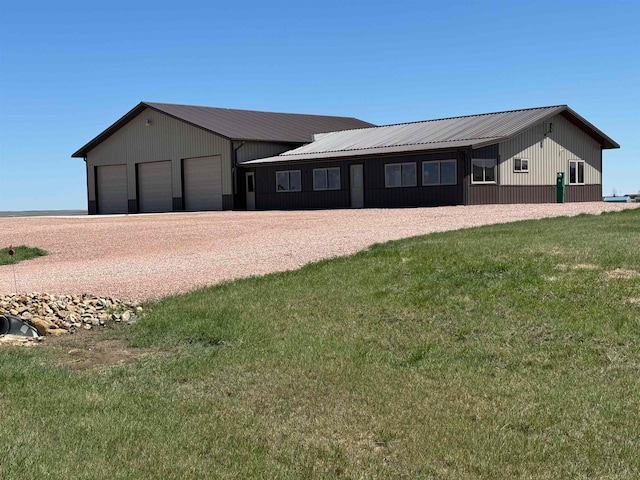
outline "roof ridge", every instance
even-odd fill
[[[185,104],[177,103],[155,102],[142,101],[141,103],[153,108],[164,105],[168,106],[187,107],[199,108],[203,109],[222,110],[236,112],[263,113],[267,114],[290,115],[312,117],[343,118],[360,120],[355,117],[349,116],[318,114],[284,112],[282,112],[234,108],[226,107],[221,107],[202,105]]]
[[[440,118],[414,121],[408,122],[402,122],[383,125],[379,125],[367,127],[363,127],[351,129],[340,130],[331,132],[321,132],[324,133],[334,133],[355,131],[378,128],[390,127],[426,123],[447,120],[452,120],[466,118],[494,115],[519,112],[531,110],[537,110],[561,108],[568,108],[568,105],[564,104],[565,105],[557,105],[538,107],[525,108],[495,112],[490,112],[475,114]]]

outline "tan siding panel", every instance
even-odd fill
[[[170,117],[154,110],[147,109],[88,153],[87,163],[92,166],[117,164],[126,162],[128,169],[128,195],[130,199],[136,198],[135,165],[138,163],[160,161],[170,159],[173,179],[172,192],[173,197],[182,197],[181,168],[181,160],[185,158],[219,155],[221,159],[223,186],[223,194],[232,194],[231,167],[231,142],[224,138]],[[96,192],[89,192],[90,199]],[[146,120],[150,121],[149,125],[145,126]]]
[[[569,161],[574,159],[585,160],[585,184],[601,184],[601,147],[599,142],[560,115],[557,115],[543,124],[536,125],[510,140],[500,144],[500,167],[499,176],[501,185],[555,185],[557,172],[563,172],[568,173]],[[527,158],[529,162],[529,173],[514,172],[514,158]],[[550,122],[553,130],[545,136],[549,128]]]

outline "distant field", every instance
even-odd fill
[[[623,212],[518,222],[435,234],[376,245],[358,254],[308,265],[298,270],[235,281],[145,305],[148,314],[136,324],[87,335],[47,341],[36,348],[0,348],[0,402],[2,406],[0,478],[22,479],[115,478],[390,478],[477,479],[640,478],[640,208]]]
[[[21,217],[44,216],[72,216],[87,215],[87,210],[38,210],[34,211],[0,211],[0,217]]]

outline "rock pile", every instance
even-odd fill
[[[0,296],[0,314],[7,314],[20,318],[37,329],[41,335],[58,335],[72,333],[81,328],[88,330],[96,327],[103,326],[110,322],[119,322],[132,323],[142,313],[142,308],[139,304],[109,297],[98,297],[86,294],[78,295],[55,295],[36,293]]]

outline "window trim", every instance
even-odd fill
[[[396,188],[417,187],[417,166],[416,162],[399,162],[397,163],[390,163],[384,164],[385,188]],[[387,168],[392,166],[400,166],[400,177],[401,185],[389,185],[388,182]],[[404,166],[408,166],[411,165],[415,168],[415,180],[413,184],[402,184],[403,178],[402,171]]]
[[[442,160],[427,160],[421,162],[422,174],[422,186],[432,187],[435,186],[445,186],[456,185],[458,184],[457,169],[457,159],[444,159]],[[438,163],[438,183],[425,183],[424,165],[431,163]],[[442,171],[441,164],[444,163],[454,163],[455,182],[451,183],[450,182],[444,183],[442,181]]]
[[[585,160],[573,159],[569,161],[569,166],[567,178],[567,185],[585,185]],[[571,166],[572,162],[576,164],[576,182],[571,182]],[[579,164],[582,164],[582,182],[579,181]]]
[[[497,167],[498,161],[494,158],[471,158],[471,184],[497,184]],[[474,161],[487,162],[493,162],[494,178],[496,179],[489,181],[485,180],[479,181],[474,180],[473,169]],[[486,177],[485,171],[487,167],[483,166],[483,179],[487,178]]]
[[[275,179],[276,187],[276,193],[283,193],[302,192],[302,179],[301,170],[286,170],[284,171],[276,171]],[[285,190],[278,189],[278,175],[283,173],[288,173],[288,179],[289,189]],[[291,189],[291,180],[290,182],[291,173],[298,173],[300,176],[300,188],[295,190]]]
[[[514,170],[513,168],[514,173],[529,173],[529,160],[528,158],[516,157],[518,158],[514,158]],[[520,164],[521,168],[517,169],[516,165],[516,161],[517,161],[520,160]],[[523,166],[523,162],[526,162],[526,168],[522,168]]]
[[[313,183],[313,191],[341,190],[341,167],[326,167],[324,168],[319,168],[313,169],[312,175]],[[316,188],[316,178],[315,176],[317,171],[324,171],[325,173],[326,182],[327,188]],[[338,170],[338,186],[333,188],[329,187],[329,170]]]

